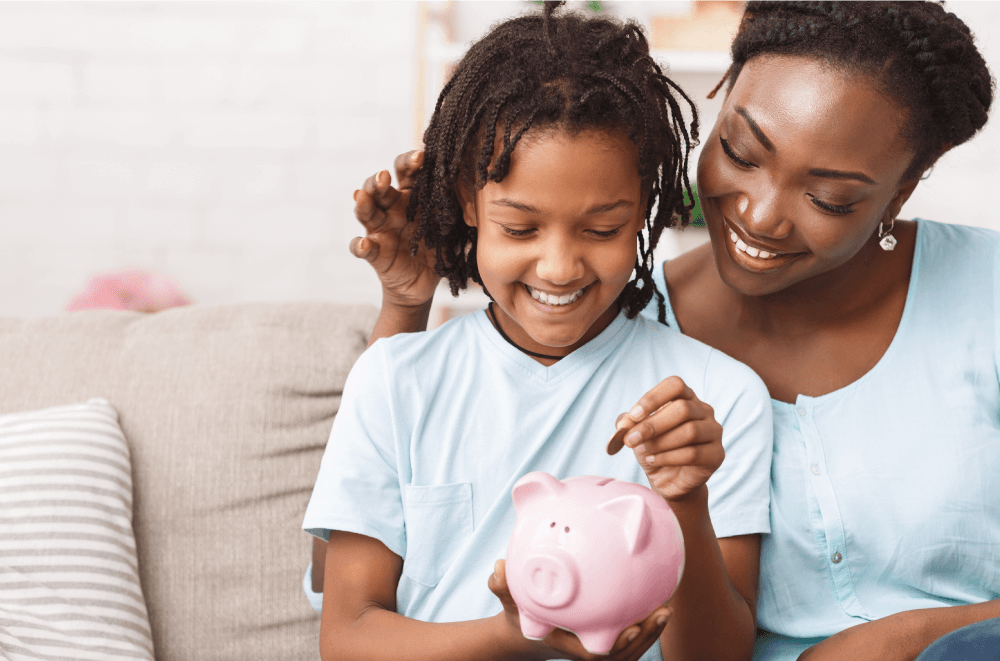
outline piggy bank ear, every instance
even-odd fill
[[[524,506],[538,499],[558,495],[565,491],[566,486],[551,475],[544,472],[537,471],[526,474],[516,482],[512,490],[512,496],[516,512],[520,512]]]
[[[627,495],[618,497],[601,504],[599,509],[613,515],[621,524],[629,552],[634,555],[640,552],[645,548],[650,536],[651,518],[646,503],[640,495]]]

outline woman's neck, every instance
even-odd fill
[[[787,337],[809,336],[821,329],[849,324],[854,320],[868,318],[889,299],[897,296],[908,288],[916,235],[916,224],[911,222],[897,222],[895,235],[900,243],[894,251],[886,252],[874,241],[868,242],[860,252],[842,266],[774,293],[761,296],[746,295],[726,287],[739,315],[739,326],[749,330]]]
[[[905,306],[915,245],[916,224],[896,222],[898,245],[892,253],[869,251],[834,272],[766,296],[747,296],[727,286],[719,275],[710,246],[704,246],[667,263],[666,276],[674,312],[683,332],[750,366],[763,379],[774,399],[791,403],[799,395],[820,396],[846,386],[864,375],[879,361],[895,337]]]

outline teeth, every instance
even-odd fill
[[[734,231],[730,230],[730,236],[731,240],[739,250],[753,257],[761,259],[768,259],[778,256],[775,254],[746,244]]]
[[[581,296],[584,290],[583,288],[571,294],[561,296],[551,295],[536,290],[526,285],[527,290],[534,299],[538,301],[546,304],[555,306],[566,305],[575,301]]]

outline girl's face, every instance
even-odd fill
[[[513,152],[510,170],[502,182],[489,182],[472,196],[466,191],[458,190],[466,224],[477,229],[477,264],[483,284],[495,301],[494,312],[504,331],[522,348],[547,355],[566,355],[599,334],[618,314],[616,299],[630,280],[637,254],[637,235],[643,227],[646,211],[639,172],[637,148],[625,135],[612,132],[584,131],[573,135],[555,129],[526,134]]]
[[[705,144],[698,166],[698,188],[718,270],[725,284],[744,294],[759,296],[781,291],[822,274],[834,276],[881,250],[874,236],[881,220],[888,226],[917,183],[899,181],[914,156],[901,132],[905,116],[897,104],[875,90],[866,77],[853,76],[810,58],[787,56],[760,56],[745,63]]]

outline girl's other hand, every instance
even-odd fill
[[[426,304],[431,300],[440,277],[435,271],[435,254],[419,242],[416,256],[410,254],[410,244],[418,223],[407,223],[406,212],[415,175],[423,165],[424,151],[413,151],[399,155],[394,163],[398,189],[391,186],[391,176],[384,170],[366,179],[362,187],[354,193],[356,219],[365,227],[366,236],[353,238],[350,245],[350,253],[372,265],[382,284],[384,302],[404,307],[413,307]]]
[[[508,588],[505,575],[505,560],[498,560],[488,582],[489,588],[501,601],[504,610],[496,617],[501,621],[504,636],[517,642],[516,646],[525,652],[518,658],[563,659],[586,661],[637,661],[653,645],[664,629],[670,616],[669,607],[661,606],[643,620],[624,629],[607,655],[588,653],[576,635],[563,629],[556,628],[540,641],[535,641],[524,638],[521,632],[518,610]]]
[[[715,419],[712,407],[698,399],[694,392],[678,377],[674,376],[664,380],[643,396],[630,412],[618,417],[616,429],[629,429],[624,438],[624,444],[633,450],[653,489],[668,501],[680,500],[700,489],[723,462],[725,453],[722,443],[722,427]]]

